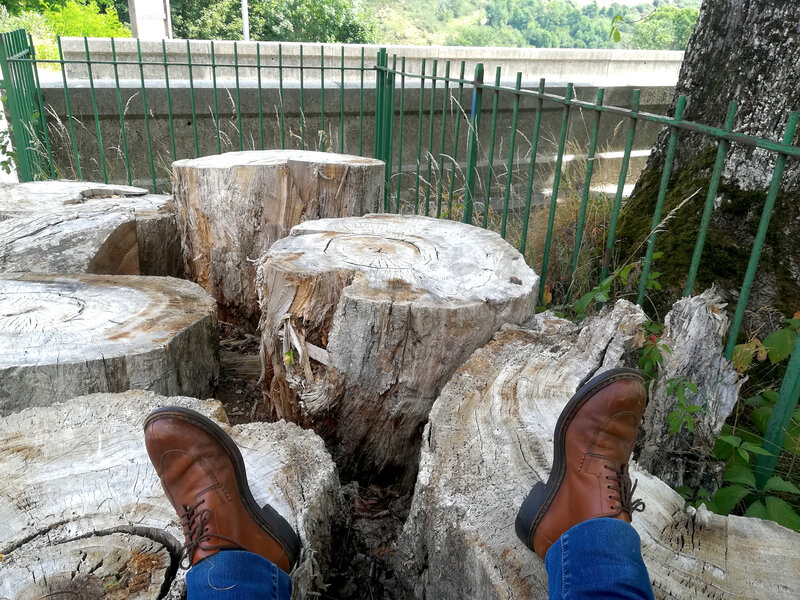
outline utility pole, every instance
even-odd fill
[[[249,19],[248,4],[248,0],[241,0],[242,21],[243,33],[243,40],[248,41],[250,40],[249,31]]]

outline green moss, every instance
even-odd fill
[[[653,265],[653,270],[661,273],[662,292],[649,294],[652,306],[662,317],[685,287],[717,149],[710,147],[692,163],[681,167],[672,178],[663,209],[663,219],[686,198],[696,194],[665,223],[657,235],[656,250],[664,255]],[[701,261],[695,288],[698,293],[715,283],[732,306],[743,281],[767,193],[744,191],[729,183],[721,183],[718,192],[719,207],[714,210]],[[789,270],[786,258],[798,252],[796,238],[785,230],[786,222],[797,222],[800,212],[798,205],[785,194],[778,197],[759,266],[753,292],[762,292],[749,308],[758,310],[765,294],[771,297],[769,304],[788,315],[800,308],[800,287]],[[648,170],[643,173],[635,194],[622,210],[618,232],[619,255],[624,262],[635,261],[645,254],[661,180],[661,170]],[[768,292],[758,289],[769,281],[775,289]]]

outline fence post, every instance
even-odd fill
[[[378,52],[376,58],[376,78],[375,93],[376,99],[374,137],[374,149],[373,156],[378,159],[381,159],[382,142],[383,108],[383,93],[386,74],[382,68],[385,49],[381,48]]]
[[[468,142],[467,165],[465,185],[465,204],[463,221],[472,225],[473,214],[474,190],[477,173],[478,139],[478,134],[482,104],[482,99],[484,72],[484,67],[482,63],[478,63],[475,68],[473,84],[473,93]]]
[[[6,101],[9,125],[16,153],[15,160],[20,181],[27,182],[33,179],[26,151],[26,144],[24,140],[20,109],[14,80],[12,76],[6,48],[6,44],[9,39],[8,33],[0,36],[0,70],[2,71],[3,89]]]

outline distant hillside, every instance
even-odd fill
[[[458,45],[526,47],[684,49],[698,17],[701,0],[415,0],[400,0],[389,5],[383,0],[363,0],[378,25],[381,42],[390,43],[424,45]],[[618,14],[625,19],[619,26],[619,43],[612,39],[612,20]]]

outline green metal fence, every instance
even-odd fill
[[[65,59],[60,40],[58,61],[36,60],[28,35],[21,31],[1,35],[0,56],[22,180],[64,176],[64,155],[68,158],[67,176],[131,183],[142,179],[142,168],[153,192],[169,188],[169,164],[175,159],[233,150],[275,148],[299,148],[372,155],[385,161],[384,211],[450,218],[493,229],[520,249],[540,275],[540,304],[551,276],[555,222],[558,204],[569,191],[578,204],[573,237],[566,251],[567,282],[573,281],[584,245],[587,210],[597,193],[592,187],[601,159],[597,133],[611,121],[624,132],[624,146],[608,197],[611,216],[603,232],[605,252],[594,281],[601,282],[618,268],[614,256],[618,220],[631,173],[634,139],[645,124],[668,128],[669,138],[659,190],[638,284],[637,303],[644,304],[680,134],[700,134],[716,141],[718,149],[683,295],[693,292],[719,185],[731,143],[775,154],[776,164],[730,330],[724,356],[732,358],[787,161],[800,158],[800,148],[793,145],[800,113],[790,113],[782,140],[774,141],[732,132],[738,106],[732,102],[722,128],[683,120],[686,98],[680,97],[671,116],[640,111],[641,91],[633,89],[628,107],[606,105],[606,90],[596,89],[594,100],[579,99],[571,83],[562,94],[552,93],[544,80],[528,90],[517,72],[511,84],[497,67],[492,82],[486,82],[482,63],[467,73],[467,64],[422,60],[419,71],[407,68],[406,57],[389,56],[384,48],[369,57],[362,46],[353,64],[353,47],[302,46],[288,58],[279,45],[277,59],[264,60],[259,46],[245,58],[236,42],[224,61],[212,41],[208,61],[195,59],[191,42],[185,42],[185,53],[168,52],[164,41],[160,60],[143,60],[139,41],[135,60],[117,60],[118,40],[91,40],[104,56],[94,57],[87,39],[82,59]],[[800,335],[793,351],[766,436],[766,448],[780,448],[800,395]],[[43,97],[35,66],[55,65],[60,71],[66,126]],[[102,126],[97,103],[105,99],[116,104],[119,125],[111,144]],[[541,256],[532,257],[528,249],[533,214],[547,224]],[[571,179],[566,171],[572,156],[574,120],[580,120],[580,175]],[[76,115],[76,78],[88,84],[90,106]],[[163,93],[167,108],[166,119],[155,119],[147,100]],[[138,74],[135,94],[120,83],[120,69],[134,69]],[[133,161],[129,147],[135,138],[147,148],[145,161]],[[543,115],[554,110],[560,116],[552,132],[544,133]],[[255,100],[258,118],[243,119],[242,105]],[[763,473],[770,473],[776,464],[774,456],[759,463]],[[200,85],[196,73],[210,69],[210,85]],[[95,71],[112,68],[101,89]],[[311,101],[319,104],[318,116],[310,119],[307,109]],[[568,303],[574,290],[568,285],[561,300]],[[508,123],[498,117],[502,105],[509,116]],[[298,75],[300,81],[286,82],[287,73]],[[210,125],[201,123],[204,112],[210,112]],[[226,113],[221,104],[227,94],[230,105]],[[176,101],[188,89],[188,103]],[[523,108],[534,115],[530,120],[522,118]],[[219,73],[229,74],[224,84]]]

